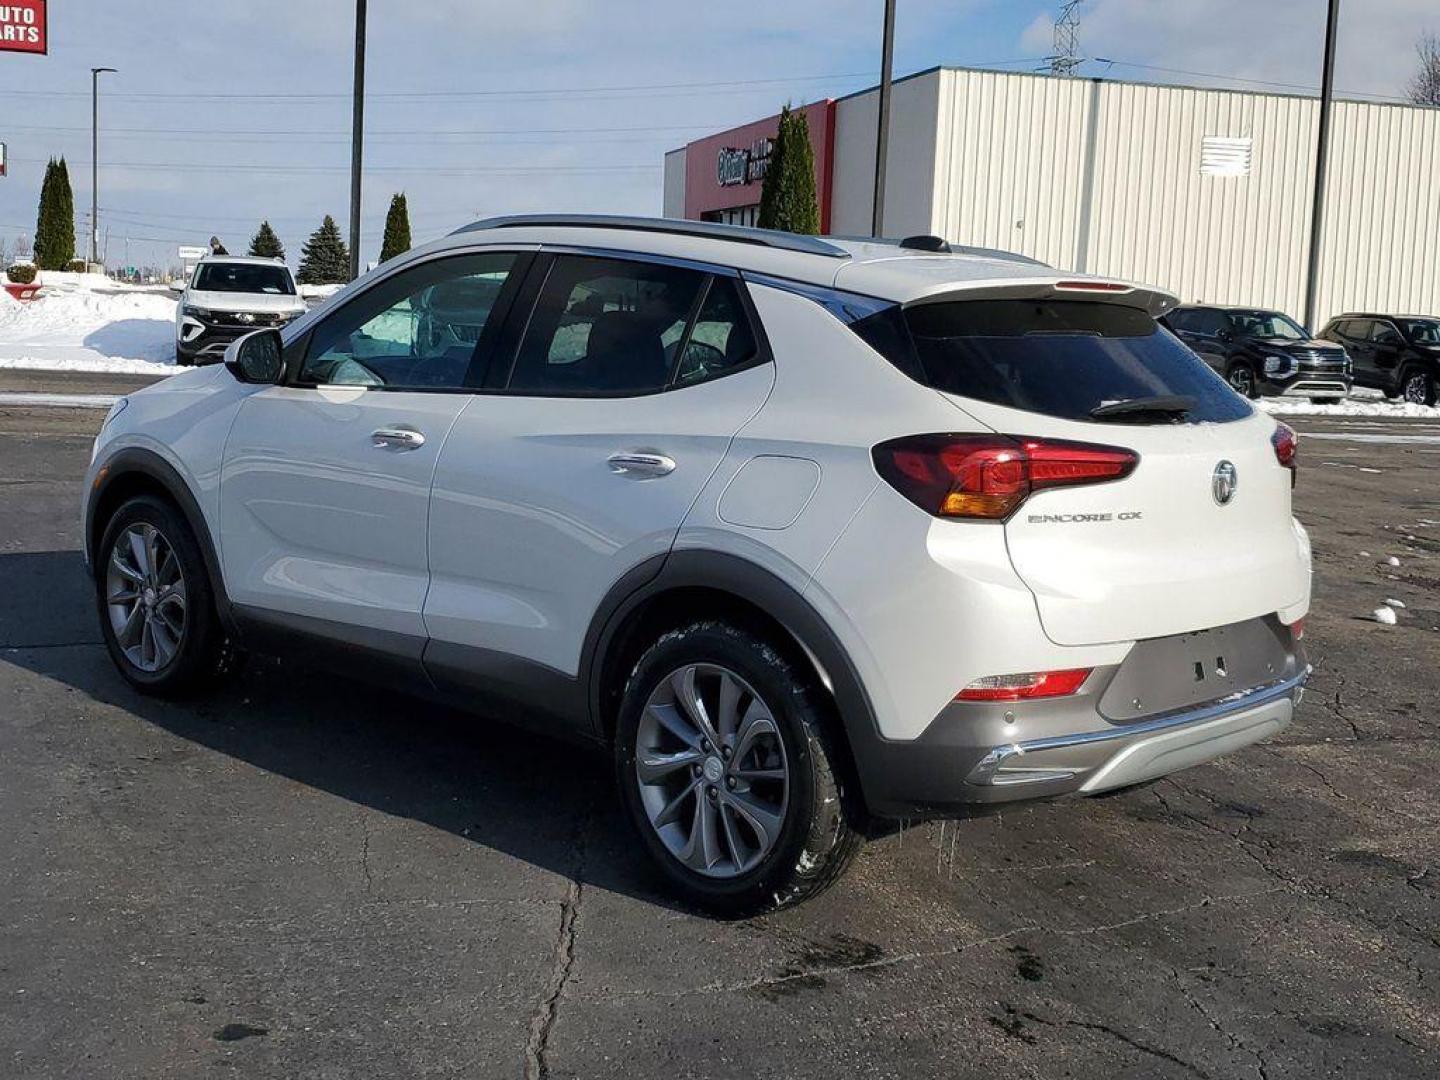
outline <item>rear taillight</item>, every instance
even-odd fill
[[[1297,471],[1298,436],[1294,430],[1285,423],[1277,421],[1276,428],[1272,435],[1271,440],[1277,460],[1280,465],[1290,470],[1292,475],[1292,487],[1296,481]]]
[[[1005,520],[1034,492],[1055,487],[1092,484],[1121,479],[1134,471],[1140,459],[1134,451],[1119,447],[1018,436],[988,435],[919,435],[892,440],[874,447],[873,457],[878,473],[904,496],[929,513],[946,518]]]
[[[1291,633],[1292,640],[1297,641],[1301,640],[1304,636],[1305,628],[1305,621],[1303,617],[1288,625]]]
[[[958,701],[1022,701],[1071,695],[1079,690],[1093,669],[1088,668],[982,677],[972,682],[954,698]]]

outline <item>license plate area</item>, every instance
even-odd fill
[[[1291,677],[1297,669],[1288,629],[1273,615],[1208,630],[1137,642],[1100,699],[1099,712],[1113,723],[1127,723],[1207,704],[1246,690]]]

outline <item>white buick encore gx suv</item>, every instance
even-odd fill
[[[85,485],[84,534],[105,641],[122,675],[143,691],[176,696],[208,688],[247,650],[306,654],[454,704],[608,746],[637,838],[683,898],[712,910],[741,913],[804,899],[837,878],[865,836],[897,819],[1132,785],[1249,745],[1288,723],[1308,670],[1300,638],[1310,596],[1310,543],[1291,513],[1295,434],[1246,402],[1155,321],[1177,302],[1154,288],[1054,271],[1030,260],[915,238],[897,246],[667,220],[549,216],[486,220],[387,262],[284,328],[257,330],[227,347],[224,365],[189,371],[123,399],[105,419]]]

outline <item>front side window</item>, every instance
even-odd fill
[[[483,363],[486,358],[479,356],[482,336],[517,257],[510,253],[486,253],[435,260],[393,276],[360,295],[316,327],[297,381],[306,384],[361,385],[390,388],[451,389],[480,385],[471,371],[472,362]]]
[[[556,258],[539,293],[509,384],[511,391],[576,395],[649,393],[662,389],[670,382],[676,351],[680,348],[708,275],[688,268],[599,257],[562,255]]]
[[[1069,420],[1091,420],[1106,416],[1102,407],[1165,398],[1188,398],[1194,402],[1182,415],[1186,422],[1225,422],[1251,416],[1251,408],[1192,352],[1142,310],[1113,304],[1064,300],[977,300],[919,304],[903,309],[915,367],[922,382],[938,390],[990,403]]]
[[[1385,345],[1400,344],[1402,339],[1398,330],[1391,324],[1387,322],[1375,321],[1372,325],[1370,340],[1377,344]]]
[[[294,296],[296,291],[288,268],[278,264],[273,265],[240,263],[202,263],[197,269],[192,289],[199,291],[244,293]]]

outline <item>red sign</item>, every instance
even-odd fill
[[[686,148],[685,218],[695,220],[729,209],[758,204],[761,186],[778,128],[778,115],[690,143]],[[827,100],[798,108],[806,117],[815,161],[817,194],[820,208],[822,233],[829,230],[834,147],[834,102]]]
[[[3,0],[0,4],[0,51],[5,51],[46,54],[48,50],[47,19],[47,0]]]

